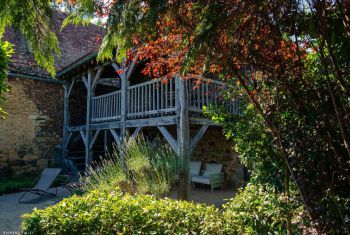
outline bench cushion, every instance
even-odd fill
[[[192,182],[197,183],[205,184],[210,185],[210,178],[209,176],[199,175],[193,175],[192,178]]]

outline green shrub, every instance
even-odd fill
[[[32,186],[34,179],[35,181],[35,176],[27,175],[25,175],[23,176],[0,178],[0,194],[12,193],[20,191],[21,188],[27,188],[31,186]]]
[[[177,157],[173,150],[158,138],[151,141],[146,139],[142,135],[136,139],[125,140],[122,145],[115,148],[112,156],[102,159],[100,163],[89,168],[86,175],[81,177],[81,187],[82,191],[87,192],[97,189],[100,191],[108,192],[112,191],[118,186],[122,191],[131,193],[136,192],[143,194],[151,194],[159,197],[169,194],[176,181],[179,167]]]
[[[94,191],[81,197],[76,195],[64,200],[57,204],[42,210],[34,210],[32,214],[27,214],[23,216],[22,230],[23,234],[121,234],[232,234],[231,230],[224,230],[224,225],[218,210],[212,206],[209,207],[203,204],[195,204],[190,202],[167,199],[157,199],[156,197],[148,195],[111,194]]]
[[[292,203],[287,204],[285,198],[281,194],[277,194],[274,188],[268,185],[248,184],[246,188],[240,191],[236,196],[223,206],[224,208],[224,215],[226,222],[226,226],[232,229],[239,234],[286,234],[286,222],[288,213],[291,213],[293,219],[292,224],[293,234],[301,234],[303,211],[300,205]]]

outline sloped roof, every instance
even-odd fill
[[[55,59],[55,66],[56,72],[58,72],[80,60],[82,58],[97,51],[105,32],[103,28],[93,24],[86,26],[78,26],[70,25],[66,27],[61,31],[60,31],[63,20],[68,16],[68,14],[60,11],[55,10],[53,13],[53,22],[54,30],[58,37],[61,56]],[[34,57],[21,33],[16,31],[9,27],[4,34],[3,39],[8,41],[13,44],[15,52],[12,56],[9,66],[11,72],[22,74],[51,78],[48,72],[40,68],[35,61]]]

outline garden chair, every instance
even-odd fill
[[[221,164],[208,163],[206,164],[206,168],[204,171],[202,175],[194,175],[191,179],[192,183],[197,183],[201,184],[210,185],[212,191],[216,188],[221,187],[221,189],[223,189],[224,179],[224,174],[222,171],[223,165]]]
[[[51,186],[61,171],[61,168],[45,168],[42,172],[37,180],[35,181],[36,183],[34,187],[21,189],[23,191],[25,191],[19,199],[18,203],[35,203],[39,201],[43,196],[54,197],[57,195],[57,187],[55,193],[51,193],[47,191]],[[27,194],[32,194],[36,195],[36,197],[29,200],[23,200],[24,198]]]
[[[192,176],[200,175],[201,167],[202,164],[201,161],[191,161],[190,164],[190,178],[192,178]]]

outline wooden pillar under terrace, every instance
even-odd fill
[[[88,166],[89,166],[92,161],[92,153],[90,149],[90,139],[91,135],[90,130],[91,108],[92,94],[92,72],[90,69],[88,72],[86,87],[87,89],[87,99],[86,118],[86,122],[85,139],[84,144],[85,142],[85,165]]]
[[[188,200],[190,196],[190,177],[189,166],[191,155],[191,142],[189,128],[188,105],[188,93],[187,82],[179,77],[177,76],[175,77],[176,81],[177,105],[178,115],[177,132],[178,152],[178,156],[180,157],[182,165],[182,170],[180,176],[178,195],[179,199]]]

